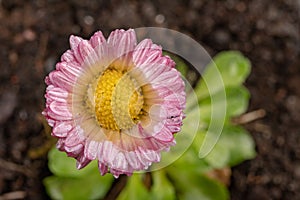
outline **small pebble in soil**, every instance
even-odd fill
[[[165,19],[165,16],[161,14],[158,14],[157,16],[156,14],[155,21],[157,24],[161,24],[164,23]]]
[[[88,25],[92,25],[94,22],[94,18],[92,16],[88,15],[83,18],[85,19],[83,19],[85,24]]]

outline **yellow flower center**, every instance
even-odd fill
[[[121,71],[111,68],[107,68],[103,73],[98,79],[96,88],[94,93],[95,101],[95,110],[96,118],[101,127],[112,130],[117,130],[128,129],[132,127],[139,119],[142,112],[144,101],[141,89],[137,84],[136,80],[131,77],[127,74]]]

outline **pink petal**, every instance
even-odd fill
[[[89,141],[87,140],[85,144],[85,146],[84,153],[87,158],[91,160],[92,160],[96,159],[97,155],[99,150],[98,151],[99,144],[100,146],[99,142],[93,141],[94,140]]]
[[[167,124],[168,128],[172,133],[176,133],[180,132],[182,124],[182,122],[178,123],[167,122],[169,123]]]
[[[48,101],[50,102],[55,101],[63,103],[67,103],[69,94],[67,91],[61,88],[55,87],[52,85],[51,85],[47,87],[45,96],[47,100],[48,103]]]
[[[70,92],[72,89],[73,83],[74,85],[75,80],[73,80],[66,76],[60,71],[54,71],[50,73],[48,77],[49,77],[49,81],[55,86],[61,88],[62,88]]]
[[[89,64],[91,64],[95,63],[97,59],[95,56],[96,56],[94,50],[88,41],[84,40],[82,40],[78,45],[76,49],[73,49],[74,53],[74,55],[77,61],[81,64],[82,64],[92,57],[92,63]]]
[[[110,173],[117,179],[121,174],[125,174],[124,173],[118,170],[111,168],[110,167]]]
[[[71,35],[69,39],[70,46],[73,51],[76,50],[80,42],[84,40],[85,39],[80,38],[82,37]]]
[[[169,85],[175,85],[179,83],[180,84],[182,84],[182,78],[181,80],[180,75],[176,69],[173,68],[168,71],[164,71],[164,73],[162,73],[158,76],[152,77],[155,78],[149,81],[153,84],[164,84],[164,86]]]
[[[52,130],[52,135],[58,137],[66,137],[68,133],[73,127],[73,125],[71,121],[57,121],[54,126]]]
[[[151,162],[150,162],[144,157],[143,153],[139,152],[141,153],[137,153],[137,156],[139,160],[142,165],[142,169],[144,170],[148,168],[151,164]],[[141,170],[140,168],[139,170]]]
[[[72,50],[67,50],[61,57],[61,61],[63,62],[67,62],[69,63],[74,62],[78,63],[77,62],[75,58]]]
[[[81,169],[83,168],[91,162],[91,160],[86,157],[85,156],[82,152],[76,159],[77,159],[76,165],[77,169]]]
[[[122,36],[118,44],[118,56],[122,56],[128,53],[133,51],[135,46],[136,46],[136,39],[135,32],[132,30],[127,30]]]
[[[139,152],[140,150],[141,156],[142,156],[150,162],[152,163],[153,162],[159,162],[160,160],[160,154],[157,152],[153,150],[147,149],[145,149],[141,147],[139,147]]]
[[[164,65],[165,66],[170,67],[168,68],[173,68],[177,65],[176,64],[169,56],[166,55],[162,57],[160,61],[160,63]]]
[[[65,62],[61,62],[56,65],[56,69],[63,72],[66,76],[71,78],[72,79],[77,79],[77,77],[79,77],[82,72],[80,69],[80,67],[77,63],[71,62],[69,63]]]
[[[125,32],[126,31],[122,29],[118,30],[120,29],[116,29],[116,30],[111,32],[107,40],[107,43],[113,46],[117,46],[120,41],[120,39]]]
[[[59,138],[56,144],[56,148],[60,150],[60,151],[64,151],[64,146],[65,138]]]
[[[144,124],[143,123],[142,121],[141,125],[142,123],[142,129],[140,129],[141,135],[144,136],[146,137],[144,138],[150,137],[154,137],[152,136],[159,132],[164,128],[166,122],[167,116],[167,111],[164,110],[164,107],[163,107],[159,105],[155,105],[153,106],[152,106],[149,112],[149,122]]]
[[[119,151],[113,144],[113,143],[109,141],[105,141],[103,145],[102,154],[103,152],[102,156],[104,156],[100,159],[103,160],[106,164],[107,162],[110,166],[112,164],[113,160],[116,156]]]
[[[125,56],[129,53],[131,53],[136,45],[136,38],[135,33],[133,29],[130,29],[126,31],[122,30],[116,30],[111,33],[107,41],[108,44],[111,45],[111,46],[116,53],[116,57],[114,58],[119,58],[123,56]]]
[[[108,169],[107,165],[104,164],[99,161],[98,162],[98,168],[100,172],[100,173],[103,177],[107,172],[108,174]]]
[[[50,78],[48,77],[50,76],[46,76],[45,79],[46,86],[47,85],[49,86],[53,84]]]
[[[64,144],[66,149],[68,146],[70,149],[71,150],[73,148],[77,150],[82,148],[84,144],[85,140],[84,133],[82,129],[80,128],[74,127],[69,133],[66,139]]]
[[[153,70],[154,69],[157,69],[155,68],[157,66],[161,64],[160,62],[162,54],[162,52],[156,49],[152,50],[151,48],[152,51],[149,51],[147,57],[145,57],[143,61],[143,59],[138,59],[137,62],[138,63],[140,62],[139,66],[137,63],[138,68],[141,65],[145,65],[152,64],[152,66],[154,66]]]
[[[49,126],[53,127],[56,121],[57,120],[52,119],[48,114],[49,109],[47,107],[42,113],[42,115],[44,115],[49,125]]]
[[[166,97],[165,97],[164,101],[166,105],[167,104],[174,106],[172,107],[180,108],[182,111],[185,107],[185,96],[183,94],[175,93]]]
[[[83,146],[82,144],[78,144],[74,146],[70,147],[65,145],[66,139],[67,138],[60,138],[57,143],[55,147],[61,151],[65,151],[66,152],[68,156],[76,158],[81,154],[82,154]]]
[[[174,137],[171,131],[166,127],[164,127],[164,128],[159,131],[161,132],[156,133],[158,134],[153,135],[153,137],[163,142],[171,142],[174,138]]]
[[[140,64],[139,69],[142,71],[143,75],[147,81],[149,84],[149,82],[152,83],[154,79],[155,79],[167,70],[165,67],[157,63],[151,63],[145,64],[145,63],[141,65]]]
[[[81,152],[82,154],[83,149],[83,145],[81,144],[77,144],[77,145],[69,147],[70,146],[64,146],[64,150],[67,154],[68,156],[76,158],[74,157],[77,157]]]
[[[162,48],[152,43],[153,42],[149,39],[145,39],[139,43],[136,47],[133,53],[133,62],[138,66],[142,64],[155,62],[154,61],[161,56],[162,52]]]
[[[122,171],[117,169],[111,168],[110,171],[111,175],[112,173],[114,177],[117,178],[120,176],[118,175],[125,174],[128,176],[132,175],[132,170],[130,171]]]
[[[128,163],[132,168],[136,170],[143,169],[143,168],[137,156],[135,151],[129,151],[131,152],[127,152],[125,155]]]
[[[166,121],[166,125],[168,128],[172,133],[176,133],[180,131],[181,130],[182,122],[182,121],[184,118],[185,117],[182,111],[182,109],[174,107],[175,108],[169,108],[168,111],[168,119]]]
[[[92,37],[91,37],[89,41],[92,46],[94,49],[101,45],[102,43],[106,41],[101,31],[97,31],[97,33],[96,31]]]
[[[65,103],[64,103],[53,101],[49,106],[48,115],[52,118],[58,120],[71,120],[72,118],[73,117]]]
[[[127,171],[128,169],[128,164],[126,159],[123,153],[120,151],[114,158],[114,159],[111,165],[111,168],[117,169],[121,171]]]

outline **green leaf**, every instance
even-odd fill
[[[76,159],[67,156],[65,152],[62,152],[56,149],[57,148],[53,148],[49,151],[48,156],[48,166],[51,172],[56,175],[58,176],[65,177],[80,177],[85,176],[89,173],[94,169],[98,167],[96,163],[91,163],[84,168],[80,170],[79,171],[76,167]]]
[[[153,181],[153,185],[151,189],[151,199],[160,200],[171,200],[176,199],[175,196],[175,190],[173,186],[167,178],[165,174],[164,170],[160,170],[152,172]]]
[[[72,178],[53,176],[48,177],[43,180],[46,190],[49,195],[52,199],[57,199],[72,200],[77,199],[86,200],[103,198],[108,191],[111,186],[113,179],[112,175],[108,175],[102,176],[97,172],[99,174],[91,174],[83,178]]]
[[[203,74],[203,75],[195,89],[195,91],[199,99],[205,98],[228,86],[233,87],[241,85],[245,80],[249,74],[251,65],[248,59],[243,56],[240,52],[236,51],[225,51],[216,55],[213,59],[214,62],[211,62],[207,67]]]
[[[219,143],[216,143],[216,144],[210,153],[205,157],[205,162],[206,160],[208,164],[214,168],[223,168],[223,167],[228,165],[230,158],[230,150],[223,145]]]
[[[150,200],[150,192],[147,190],[142,181],[143,175],[144,174],[133,174],[132,176],[128,177],[128,179],[127,183],[125,187],[117,198],[117,200],[139,200],[141,199],[146,200]]]
[[[199,159],[198,153],[199,149],[199,145],[197,149],[191,146],[180,158],[166,168],[164,169],[168,170],[170,166],[171,168],[175,166],[178,171],[189,171],[192,173],[194,172],[201,173],[199,172],[204,173],[212,169],[212,166],[208,165],[207,162],[206,163],[204,159]]]
[[[241,127],[235,126],[225,126],[223,131],[218,141],[212,150],[204,159],[212,166],[217,168],[221,168],[227,166],[233,166],[238,164],[245,160],[254,158],[256,154],[255,151],[255,145],[252,137],[248,134],[246,130]]]
[[[226,88],[226,94],[227,108],[226,113],[227,117],[232,117],[237,116],[245,112],[248,108],[250,94],[246,88],[242,86],[238,87],[230,87]]]
[[[52,148],[48,154],[48,166],[51,171],[55,176],[46,177],[43,181],[48,194],[51,198],[56,199],[63,199],[67,200],[80,199],[93,199],[102,198],[107,192],[111,186],[114,179],[112,175],[109,174],[104,176],[100,175],[96,161],[91,162],[84,168],[80,170],[76,170],[76,160],[67,156],[64,152],[59,152],[56,148]]]
[[[178,171],[175,167],[168,169],[168,173],[173,183],[176,187],[176,191],[180,200],[192,200],[196,199],[207,200],[225,200],[229,199],[229,195],[227,190],[225,186],[224,186],[220,183],[207,177],[200,173],[196,173],[188,171],[189,170],[183,171]]]
[[[214,61],[216,65],[220,71],[222,75],[225,87],[226,86],[234,86],[241,85],[245,80],[248,76],[250,72],[250,61],[239,52],[237,51],[226,51],[220,53],[216,56],[214,57]]]
[[[227,147],[230,149],[230,159],[229,164],[230,166],[234,166],[242,162],[242,161],[254,158],[256,156],[255,147],[255,143],[253,139],[250,135],[244,128],[237,126],[227,126],[224,130],[223,134],[224,134],[220,141]]]
[[[211,96],[199,102],[200,114],[200,118],[202,122],[206,122],[207,124],[210,122],[211,118],[211,113],[212,109],[215,109],[215,113],[222,109],[218,109],[219,107],[224,105],[224,101],[226,101],[226,118],[227,120],[231,117],[237,116],[243,113],[247,110],[249,102],[250,94],[246,88],[242,86],[237,86],[235,87],[229,87],[225,88],[226,98],[227,99],[222,99],[223,95],[218,92]],[[213,98],[215,99],[214,104],[211,104],[211,99]]]

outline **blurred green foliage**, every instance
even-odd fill
[[[112,175],[110,174],[103,176],[100,175],[98,169],[97,162],[95,161],[92,162],[83,169],[78,171],[76,168],[76,160],[67,156],[65,153],[59,151],[55,148],[50,150],[48,157],[49,161],[48,164],[49,168],[54,175],[49,177],[46,177],[43,181],[45,186],[48,193],[52,199],[68,199],[73,200],[80,199],[98,199],[104,197],[107,192],[111,186],[114,179]]]

